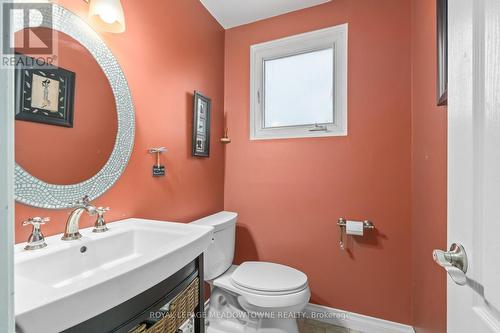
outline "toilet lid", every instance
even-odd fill
[[[308,280],[306,275],[300,271],[290,267],[278,264],[263,262],[246,262],[242,264],[232,273],[231,278],[233,284],[237,287],[241,287],[252,290],[264,292],[291,292],[300,291],[307,287]]]

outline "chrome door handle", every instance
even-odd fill
[[[451,246],[449,251],[434,250],[433,255],[434,261],[439,265],[445,269],[455,283],[459,285],[464,285],[467,283],[467,279],[466,275],[468,267],[468,263],[467,256],[465,249],[462,245],[453,243]]]

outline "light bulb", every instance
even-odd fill
[[[104,11],[99,14],[99,15],[102,20],[107,23],[110,24],[114,23],[116,20],[116,14],[110,11]]]

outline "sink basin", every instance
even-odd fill
[[[198,257],[210,244],[213,234],[213,227],[138,219],[128,219],[108,224],[110,230],[104,234],[92,233],[92,228],[80,230],[83,236],[80,240],[66,242],[61,240],[62,234],[46,238],[48,247],[34,251],[24,251],[25,244],[17,244],[15,248],[15,302],[16,324],[26,333],[50,333],[62,331],[89,319],[122,303],[161,282]]]

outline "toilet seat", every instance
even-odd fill
[[[237,270],[238,266],[232,266],[229,270],[219,277],[211,281],[212,286],[220,288],[244,298],[249,303],[253,305],[265,308],[284,308],[297,305],[309,301],[310,295],[310,290],[307,284],[303,289],[297,292],[286,292],[282,293],[278,292],[270,292],[268,293],[251,290],[236,285],[232,280],[233,273]]]
[[[245,262],[238,267],[231,275],[231,283],[236,287],[251,293],[263,295],[285,295],[300,292],[308,287],[308,280],[305,274],[293,268],[279,264],[264,262]]]

